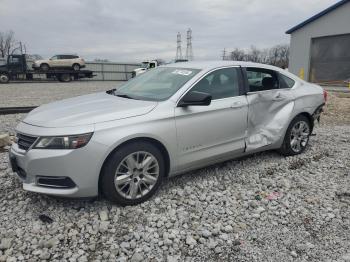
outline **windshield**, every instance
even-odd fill
[[[149,64],[149,62],[142,62],[141,64],[141,68],[147,68]]]
[[[162,101],[167,99],[173,95],[177,91],[188,81],[201,70],[197,69],[190,69],[163,67],[159,67],[149,71],[130,80],[121,86],[114,94],[134,99],[156,101]]]

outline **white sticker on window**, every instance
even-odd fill
[[[181,70],[177,69],[175,70],[171,73],[176,74],[187,76],[191,74],[192,72],[193,71],[185,70]]]

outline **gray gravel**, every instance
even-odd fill
[[[316,136],[311,138],[311,142],[305,153],[298,156],[285,158],[274,152],[261,153],[242,159],[230,161],[171,179],[165,182],[158,194],[150,200],[140,205],[131,207],[119,207],[103,200],[75,200],[59,199],[23,191],[20,182],[8,168],[7,152],[0,152],[0,261],[36,261],[40,260],[63,261],[235,261],[350,261],[350,162],[349,158],[350,126],[338,126],[332,127],[322,126],[315,129]],[[1,117],[1,128],[11,130],[20,116]],[[45,215],[52,219],[53,223],[40,221],[39,215]]]
[[[90,93],[108,90],[116,87],[125,82],[119,81],[75,81],[67,83],[56,82],[28,83],[18,83],[0,84],[0,107],[30,106],[36,106],[58,100]]]

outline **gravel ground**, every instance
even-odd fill
[[[116,87],[123,83],[123,81],[74,81],[67,83],[56,82],[32,83],[12,83],[0,85],[0,107],[30,106],[36,106],[58,100],[75,96],[96,92],[108,90]]]
[[[20,182],[8,168],[7,152],[0,152],[0,261],[36,261],[41,260],[64,261],[257,261],[350,261],[350,165],[349,154],[350,132],[349,116],[339,114],[347,112],[348,100],[340,100],[332,95],[323,123],[315,129],[316,136],[311,137],[310,145],[302,155],[285,158],[274,152],[267,152],[213,166],[170,179],[164,183],[160,191],[150,200],[140,205],[131,207],[119,207],[103,200],[75,200],[59,199],[23,191]],[[15,124],[23,115],[1,116],[1,130],[12,131]],[[344,104],[335,106],[335,102]]]

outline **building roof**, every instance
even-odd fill
[[[286,30],[286,34],[290,34],[299,29],[310,23],[327,14],[331,12],[341,6],[345,4],[350,2],[350,0],[342,0],[338,2],[324,10],[317,14],[304,21],[288,30],[287,32]]]

